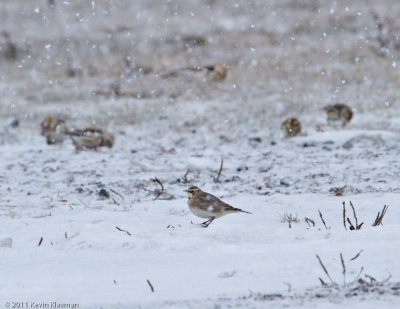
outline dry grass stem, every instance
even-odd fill
[[[317,258],[320,264],[328,278],[330,279],[331,283],[335,284],[334,283],[334,282],[330,276],[325,266],[322,261],[318,255],[316,255]],[[323,282],[321,278],[320,281],[321,279],[321,283]]]
[[[344,284],[346,283],[346,269],[345,264],[342,253],[340,253],[340,256],[342,268],[343,269],[342,272],[343,276]]]
[[[322,222],[326,229],[329,229],[326,224],[324,219],[323,218],[322,214],[320,210],[318,210],[319,214],[320,217]]]
[[[150,288],[152,293],[154,293],[154,288],[150,281],[147,279],[147,282]]]
[[[158,183],[161,187],[161,191],[159,191],[154,199],[155,200],[157,200],[161,195],[164,191],[164,187],[162,183],[158,178],[151,179],[152,182],[154,182]]]
[[[353,213],[354,221],[355,219],[355,224],[352,223],[349,217],[348,217],[345,219],[344,224],[347,222],[349,225],[349,229],[352,230],[360,230],[364,223],[363,222],[359,224],[358,222],[358,218],[356,213],[355,208],[351,201],[350,200],[350,205],[352,209]],[[343,202],[343,207],[344,209],[343,214],[344,218],[346,217],[345,210],[345,202]]]
[[[119,198],[120,196],[123,201],[124,199],[124,197],[119,193],[112,189],[110,189],[110,191],[119,196]]]
[[[314,228],[315,225],[315,221],[309,218],[305,217],[305,221],[308,225],[309,226],[310,226],[310,222]]]
[[[388,208],[387,204],[386,206],[385,204],[381,212],[378,212],[378,214],[373,224],[371,225],[374,226],[383,225],[382,222],[383,218],[385,215]]]
[[[350,259],[352,261],[358,258],[363,251],[364,250],[360,250],[356,255],[355,257],[354,255],[354,257]]]
[[[184,174],[183,178],[182,178],[185,184],[189,182],[188,181],[187,177],[190,172],[190,169],[187,169],[186,173]]]
[[[291,228],[292,221],[294,223],[298,223],[299,221],[298,217],[291,214],[287,214],[285,213],[282,217],[281,221],[282,223],[287,222],[288,222],[289,228]]]
[[[122,232],[124,232],[128,235],[131,236],[131,233],[116,226],[116,229]]]
[[[219,179],[222,172],[223,166],[223,158],[221,158],[221,162],[219,170],[217,176],[214,180],[215,183],[219,183],[220,181]]]

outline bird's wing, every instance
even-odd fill
[[[205,194],[202,196],[198,197],[198,198],[200,201],[202,203],[214,206],[216,206],[220,204],[225,204],[220,199],[215,196],[211,194]]]

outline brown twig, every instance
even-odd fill
[[[328,229],[328,227],[327,227],[324,219],[323,218],[322,214],[320,210],[317,211],[319,211],[319,215],[323,224],[324,224],[325,228]]]
[[[355,209],[351,201],[350,200],[350,205],[353,211],[353,215],[355,219],[356,227],[358,230],[357,226],[358,228],[358,220]]]
[[[319,281],[320,280],[322,286],[327,286],[327,283],[325,282],[319,277]]]
[[[325,273],[332,283],[334,283],[334,282],[330,276],[325,266],[322,261],[318,255],[316,255],[317,258],[319,262]]]
[[[121,200],[124,200],[124,197],[120,194],[119,193],[112,189],[109,190],[123,199]]]
[[[343,221],[344,227],[347,231],[346,222],[346,214],[345,201],[343,201]]]
[[[347,222],[348,222],[350,226],[350,230],[355,230],[355,228],[351,222],[349,218],[347,218]]]
[[[80,199],[77,199],[87,208],[92,208],[90,207]]]
[[[359,272],[354,281],[361,276],[361,272],[362,273],[364,269],[363,266],[362,266]]]
[[[147,282],[150,288],[152,293],[154,293],[154,288],[150,281],[147,279]]]
[[[382,222],[384,216],[385,216],[388,206],[386,205],[385,204],[382,210],[382,212],[378,212],[378,214],[373,224],[371,225],[374,226],[383,225]]]
[[[298,220],[297,215],[295,216],[294,216],[291,214],[289,214],[285,213],[282,218],[281,221],[282,222],[288,222],[289,226],[290,229],[292,226],[292,222],[297,223],[300,221]]]
[[[365,274],[364,276],[370,279],[371,283],[374,282],[378,281],[373,277],[369,275]]]
[[[315,221],[309,218],[305,217],[305,221],[310,227],[310,222],[314,228],[315,224]]]
[[[345,277],[346,273],[346,269],[345,264],[342,253],[340,253],[340,257],[343,271],[342,272],[344,280],[344,284],[346,282]]]
[[[188,181],[187,177],[190,172],[190,169],[187,169],[186,173],[184,174],[183,178],[182,178],[185,184],[189,182]]]
[[[150,180],[153,182],[154,182],[158,183],[161,187],[161,191],[159,191],[157,195],[154,199],[155,200],[157,200],[164,191],[164,187],[162,183],[159,179],[155,177],[155,178]]]
[[[130,236],[131,236],[131,233],[116,226],[116,229],[122,232],[124,232]]]
[[[216,183],[220,182],[219,180],[223,167],[223,158],[221,158],[221,162],[217,177],[215,178],[214,182]]]
[[[113,198],[111,198],[114,204],[119,206],[121,204],[119,203],[112,197]]]
[[[355,208],[351,201],[350,200],[350,205],[352,209],[353,213],[353,216],[355,220],[355,225],[353,225],[350,219],[350,218],[347,217],[346,221],[348,222],[350,226],[349,229],[352,230],[360,230],[363,224],[364,224],[363,222],[359,224],[358,223],[358,219],[356,213]],[[345,202],[343,202],[344,208],[345,206]]]
[[[41,237],[39,242],[38,245],[38,246],[42,246],[41,245],[43,241],[43,237]]]
[[[355,257],[354,255],[354,257],[350,259],[352,261],[358,258],[363,251],[364,250],[360,250],[356,255]]]

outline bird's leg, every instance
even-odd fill
[[[212,218],[202,223],[201,222],[201,226],[205,228],[209,226],[215,218],[216,217],[212,217]]]

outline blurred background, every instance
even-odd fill
[[[38,125],[45,115],[52,113],[62,114],[81,124],[93,123],[118,128],[135,123],[139,126],[143,121],[149,130],[154,125],[158,128],[205,126],[208,133],[212,130],[232,133],[251,130],[273,136],[285,117],[297,116],[311,129],[326,121],[321,109],[324,105],[339,101],[351,106],[359,117],[352,125],[359,128],[388,128],[398,131],[400,126],[398,107],[399,71],[398,56],[400,49],[398,17],[400,6],[392,1],[320,1],[316,0],[242,1],[197,0],[183,1],[71,1],[51,0],[31,1],[0,1],[0,61],[1,117],[9,120],[16,117],[28,126]],[[227,79],[216,81],[192,72],[164,78],[161,74],[194,66],[207,66],[221,64],[228,68]],[[112,95],[117,90],[124,94],[120,96]]]

